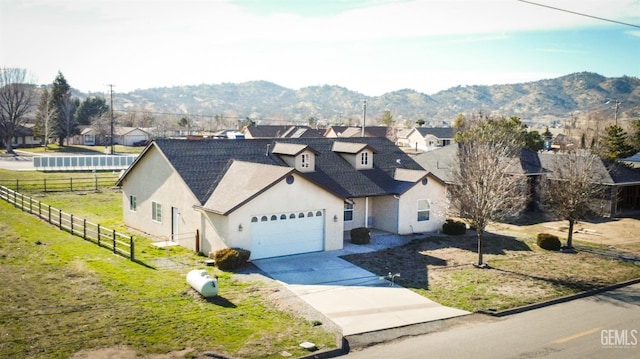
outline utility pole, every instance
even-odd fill
[[[615,104],[615,125],[618,126],[618,115],[619,107],[622,102],[616,99],[608,99],[606,103],[607,104],[614,102]]]
[[[362,124],[361,137],[365,137],[365,130],[366,118],[366,114],[367,100],[365,99],[363,103],[363,120]]]
[[[109,84],[110,90],[110,148],[111,146],[110,153],[112,155],[114,155],[114,122],[113,101],[113,84]]]

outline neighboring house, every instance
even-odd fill
[[[126,225],[158,237],[171,239],[188,248],[204,253],[227,247],[249,248],[254,259],[318,251],[338,250],[343,247],[344,231],[359,227],[367,227],[400,234],[438,231],[444,222],[446,209],[445,190],[443,182],[425,170],[386,138],[360,138],[338,139],[318,138],[190,141],[184,140],[156,140],[149,145],[116,183],[122,188],[124,221]]]
[[[426,151],[430,151],[440,147],[446,146],[452,143],[457,130],[453,128],[447,127],[438,128],[416,127],[409,132],[406,136],[406,140],[408,147],[414,148],[415,150]]]
[[[252,125],[243,129],[242,132],[246,139],[265,138],[298,138],[321,137],[323,136],[324,130],[315,129],[308,126],[282,125]]]
[[[620,160],[624,163],[634,168],[640,168],[640,153],[637,153],[632,156]]]
[[[114,129],[114,144],[118,144],[128,146],[132,146],[142,141],[149,141],[152,137],[150,131],[136,127],[122,127],[116,126]],[[109,139],[110,133],[103,135],[96,132],[95,128],[89,126],[82,129],[80,135],[76,137],[77,143],[84,145],[110,145],[111,143]]]
[[[326,129],[324,133],[324,137],[331,138],[343,138],[358,137],[362,137],[362,126],[331,126]],[[388,137],[389,128],[385,126],[365,126],[364,131],[364,137]]]
[[[33,147],[42,145],[42,140],[34,137],[33,125],[24,126],[20,125],[16,129],[14,133],[14,137],[12,139],[12,148],[29,147]]]
[[[640,210],[640,171],[618,164],[603,161],[598,161],[598,165],[594,170],[594,178],[605,178],[602,182],[607,188],[607,196],[602,214],[607,217],[615,217],[624,212]],[[541,176],[551,174],[556,153],[552,152],[536,152],[526,149],[522,149],[518,160],[514,166],[509,169],[509,173],[528,176],[530,200],[527,210],[537,210],[537,203],[538,197],[537,188]],[[454,184],[450,169],[456,164],[457,145],[453,144],[414,156],[414,158],[423,168],[439,178],[447,185]]]
[[[630,211],[636,211],[640,210],[640,170],[629,168],[623,164],[601,160],[594,169],[594,177],[606,187],[606,197],[603,202],[603,215],[607,217],[616,217],[625,212]],[[555,155],[560,157],[561,153],[548,152],[538,153],[542,168],[548,169],[553,168]]]

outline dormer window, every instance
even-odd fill
[[[354,142],[347,142],[335,141],[331,150],[337,153],[348,162],[357,170],[365,170],[373,168],[373,157],[376,151],[366,143]]]
[[[280,142],[275,144],[272,154],[276,154],[290,166],[301,172],[310,172],[315,171],[315,157],[318,153],[307,145],[290,143],[282,143]]]

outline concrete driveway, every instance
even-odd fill
[[[353,335],[465,315],[469,312],[441,305],[398,285],[393,284],[387,279],[356,266],[338,257],[346,254],[373,251],[408,242],[411,237],[374,233],[370,245],[356,245],[346,242],[343,250],[326,252],[321,252],[257,260],[251,262],[272,278],[281,282],[296,295],[328,318],[341,328],[344,336]]]

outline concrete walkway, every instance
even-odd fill
[[[301,299],[323,314],[341,328],[344,336],[352,335],[422,323],[465,315],[469,312],[441,305],[398,285],[393,284],[385,278],[356,266],[338,256],[354,253],[368,252],[403,244],[410,241],[413,237],[374,233],[370,245],[356,245],[346,242],[343,250],[326,252],[320,252],[251,261],[269,276],[281,282]]]

